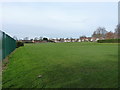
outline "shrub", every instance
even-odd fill
[[[50,40],[48,40],[48,42],[55,43],[54,41]]]
[[[17,48],[21,46],[24,46],[24,43],[19,41],[17,43],[16,41],[16,46]]]
[[[43,41],[48,41],[48,38],[43,38]]]
[[[120,43],[120,39],[108,39],[104,40],[99,40],[96,42],[101,43]]]

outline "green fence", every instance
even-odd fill
[[[0,30],[0,60],[2,60],[2,38],[3,34]]]
[[[1,31],[0,32],[0,54],[2,55],[0,55],[2,59],[2,60],[12,52],[15,50],[16,46],[16,40],[15,40],[8,35]]]

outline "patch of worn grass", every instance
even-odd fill
[[[3,88],[114,88],[118,87],[118,46],[117,44],[99,43],[45,43],[41,44],[27,44],[23,47],[18,48],[15,52],[9,59],[9,64],[7,65],[7,69],[3,71]],[[39,75],[42,75],[42,78],[38,78]]]

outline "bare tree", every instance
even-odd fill
[[[71,43],[73,39],[73,38],[71,36],[70,41]]]
[[[15,36],[13,36],[13,40],[14,38],[17,42],[18,38]]]
[[[40,37],[39,40],[42,41],[43,39],[43,37]]]
[[[120,24],[118,24],[115,30],[115,32],[114,35],[115,33],[115,38],[119,38],[120,40]]]
[[[29,37],[25,37],[24,40],[29,40]]]
[[[80,37],[81,42],[84,41],[85,41],[86,37],[85,35],[81,36]]]
[[[101,38],[99,37],[105,38],[105,33],[106,35],[107,31],[104,27],[99,27],[93,32],[92,37]]]
[[[37,37],[34,38],[35,42],[36,41],[40,39]]]

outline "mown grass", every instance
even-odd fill
[[[7,69],[3,71],[3,88],[114,88],[118,87],[118,46],[117,44],[97,43],[45,43],[41,44],[27,44],[23,47],[18,48],[15,52],[15,53],[10,56],[9,60],[9,64],[7,65]],[[38,78],[39,75],[42,75],[42,78]]]

